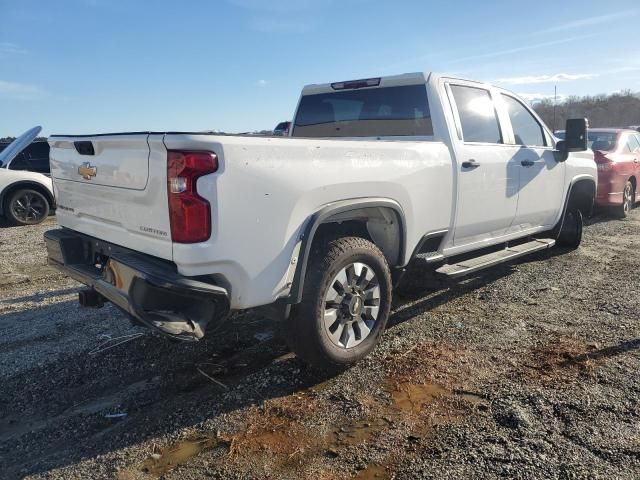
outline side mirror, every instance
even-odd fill
[[[575,152],[584,151],[588,148],[587,143],[588,135],[587,137],[588,124],[587,119],[583,118],[581,119],[568,119],[566,123],[565,146],[567,152]]]
[[[579,119],[568,119],[566,123],[564,140],[558,141],[556,144],[556,159],[558,162],[562,162],[566,161],[570,152],[575,152],[586,151],[588,148],[587,139],[588,141],[588,121],[584,118]]]

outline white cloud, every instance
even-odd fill
[[[309,23],[299,18],[280,18],[267,16],[265,17],[256,17],[251,20],[250,25],[254,30],[265,33],[275,33],[298,34],[307,32],[310,28]]]
[[[587,73],[583,74],[577,74],[555,73],[557,74],[547,75],[527,76],[515,77],[501,78],[497,80],[498,83],[509,84],[513,85],[547,83],[555,83],[578,80],[585,79],[589,79],[599,76],[596,74]]]
[[[32,85],[19,83],[0,80],[0,97],[10,98],[16,100],[37,100],[46,96],[46,92],[39,87]]]
[[[581,40],[595,36],[596,34],[592,33],[590,34],[580,35],[532,44],[528,44],[516,47],[500,50],[491,50],[488,46],[485,47],[486,53],[476,54],[464,57],[457,57],[449,63],[455,63],[466,62],[498,57],[533,50],[540,49]]]
[[[18,55],[25,54],[26,50],[14,43],[10,42],[0,42],[0,57],[6,57],[12,55]]]
[[[267,85],[269,83],[265,80],[263,79],[259,79],[257,83],[258,86],[263,87]]]
[[[640,14],[640,9],[636,8],[635,8],[615,13],[590,17],[567,22],[563,23],[551,28],[543,30],[537,33],[548,33],[557,32],[580,28],[589,27],[611,22],[618,19],[627,18]]]
[[[547,100],[554,100],[554,94],[530,93],[519,93],[517,94],[528,102],[532,104],[540,101]],[[557,95],[557,100],[559,103],[563,101],[567,98],[565,95]]]
[[[238,7],[250,10],[284,13],[296,12],[313,10],[317,10],[320,8],[329,6],[335,2],[335,0],[250,0],[228,0],[229,3]]]

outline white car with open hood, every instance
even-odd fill
[[[556,245],[577,248],[582,237],[582,217],[591,212],[596,186],[596,165],[586,147],[586,120],[568,120],[566,138],[558,142],[533,110],[519,96],[488,84],[436,75],[417,73],[304,87],[288,137],[278,138],[171,132],[146,132],[75,136],[50,136],[51,164],[61,229],[45,233],[50,261],[90,288],[80,294],[81,304],[98,307],[109,300],[136,320],[175,339],[198,340],[230,311],[259,307],[282,321],[286,339],[299,356],[318,367],[329,368],[354,363],[372,350],[386,327],[394,286],[412,261],[428,262],[438,274],[456,277]]]
[[[30,225],[40,223],[46,219],[49,214],[55,207],[55,201],[52,182],[51,178],[45,174],[23,170],[11,170],[11,165],[14,160],[37,136],[43,127],[38,126],[29,130],[17,138],[0,152],[0,216],[4,216],[7,221],[14,225]]]

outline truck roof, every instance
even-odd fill
[[[355,88],[347,86],[350,84],[360,84],[356,88],[379,87],[387,87],[424,84],[430,79],[445,78],[455,80],[463,80],[467,82],[474,82],[480,85],[489,86],[489,84],[483,81],[462,78],[452,75],[440,74],[433,72],[415,72],[404,74],[343,81],[319,84],[310,84],[303,87],[302,91],[302,95],[310,95],[334,92],[343,88]],[[371,82],[370,86],[364,82]]]

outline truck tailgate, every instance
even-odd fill
[[[119,245],[166,259],[172,258],[167,191],[167,153],[162,140],[163,134],[135,133],[75,137],[55,136],[49,138],[51,170],[58,207],[57,216],[60,225]]]

